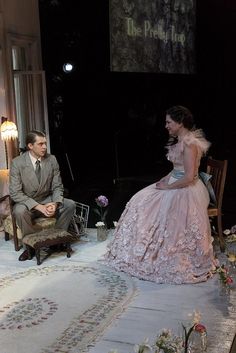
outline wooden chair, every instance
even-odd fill
[[[206,164],[206,173],[211,175],[210,183],[214,191],[215,199],[210,202],[208,209],[208,213],[209,217],[213,222],[216,218],[217,227],[213,229],[218,235],[219,238],[220,248],[223,253],[225,250],[225,242],[223,234],[222,223],[222,204],[226,177],[228,164],[228,160],[218,160],[211,158],[213,157],[208,157]]]

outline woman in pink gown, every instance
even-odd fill
[[[202,130],[193,130],[194,123],[192,114],[187,108],[180,106],[174,106],[166,112],[166,127],[169,133],[170,137],[167,147],[168,151],[167,157],[173,164],[173,170],[166,176],[156,183],[149,186],[136,193],[127,204],[119,220],[112,240],[108,246],[108,250],[102,259],[103,263],[119,271],[123,271],[141,279],[152,281],[158,283],[171,283],[175,284],[190,283],[195,283],[207,280],[215,269],[217,264],[213,251],[211,231],[207,210],[209,202],[209,195],[205,186],[198,176],[198,170],[201,158],[207,151],[211,144],[205,139]]]

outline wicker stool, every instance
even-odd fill
[[[37,261],[37,265],[41,265],[40,256],[40,249],[43,248],[49,248],[47,247],[63,244],[67,245],[66,246],[67,257],[69,258],[71,255],[71,245],[70,247],[71,242],[76,239],[71,235],[71,234],[66,231],[62,229],[51,228],[49,229],[44,229],[39,232],[38,232],[24,236],[22,240],[25,245],[28,252],[28,256],[30,260],[32,258],[30,249],[33,248],[35,251],[35,253]]]

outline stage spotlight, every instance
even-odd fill
[[[69,73],[73,71],[74,69],[74,65],[72,63],[68,62],[64,64],[63,65],[63,70],[65,73]]]

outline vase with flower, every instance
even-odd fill
[[[103,195],[101,195],[95,198],[95,202],[97,206],[98,207],[94,208],[94,212],[99,216],[101,222],[104,222],[105,226],[106,224],[106,218],[108,210],[107,207],[109,203],[107,197]]]
[[[230,293],[231,285],[232,287],[233,281],[232,276],[230,276],[229,272],[229,268],[223,264],[220,266],[216,267],[216,268],[215,272],[218,273],[219,277],[219,294],[223,296],[224,296]]]
[[[99,241],[103,241],[107,239],[107,229],[105,225],[105,223],[100,221],[101,222],[97,222],[95,225],[97,228],[97,240]]]
[[[183,329],[184,333],[183,338],[184,349],[184,353],[188,353],[192,352],[192,349],[196,349],[201,352],[205,352],[207,349],[207,334],[206,327],[202,324],[200,322],[201,316],[200,312],[195,310],[191,316],[193,316],[192,323],[190,327],[188,328],[184,325],[182,324]]]
[[[102,241],[106,240],[107,236],[107,227],[106,218],[108,210],[107,207],[109,203],[107,197],[103,195],[101,195],[97,197],[96,196],[95,201],[97,206],[98,207],[94,208],[94,212],[98,215],[100,220],[94,225],[97,227],[97,239],[98,241]]]

